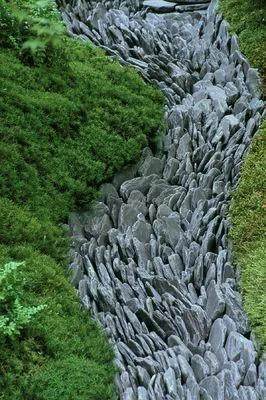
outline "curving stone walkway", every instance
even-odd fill
[[[91,40],[125,65],[133,65],[147,80],[156,84],[165,95],[167,132],[164,138],[162,156],[154,156],[149,149],[145,149],[140,163],[116,176],[112,184],[104,184],[102,198],[89,213],[73,214],[70,219],[73,239],[73,279],[84,305],[104,327],[114,347],[118,369],[117,384],[121,400],[252,400],[264,398],[265,364],[259,360],[236,286],[236,278],[229,249],[227,212],[231,189],[237,182],[242,159],[259,124],[264,104],[259,98],[257,73],[239,51],[236,37],[229,37],[227,24],[215,11],[215,2],[205,11],[207,3],[187,0],[171,2],[157,1],[120,0],[102,2],[77,0],[70,5],[61,2],[63,17],[72,35]],[[161,7],[172,13],[153,13]]]

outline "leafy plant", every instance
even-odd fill
[[[63,58],[64,50],[60,45],[64,34],[65,34],[65,28],[58,16],[58,11],[55,2],[51,0],[35,0],[24,3],[17,14],[21,23],[29,24],[30,28],[29,37],[24,42],[22,46],[22,51],[23,59],[27,61],[32,60],[34,64],[45,62],[50,65],[56,60],[58,63],[58,58]]]
[[[24,21],[22,24],[12,10],[11,5],[4,0],[0,0],[0,46],[6,48],[11,48],[15,49],[19,51],[22,45],[24,39],[27,35],[29,27]]]
[[[23,44],[23,48],[29,48],[34,52],[39,47],[42,49],[48,46],[54,47],[58,45],[61,41],[61,37],[65,32],[65,28],[61,22],[58,18],[51,18],[52,11],[57,17],[58,13],[56,9],[55,3],[49,0],[40,0],[35,2],[29,2],[27,7],[28,9],[28,13],[26,17],[30,16],[31,24],[32,24],[31,29],[33,33],[36,38],[30,39]]]
[[[17,269],[25,264],[22,262],[9,262],[0,269],[0,337],[9,337],[13,338],[21,333],[21,330],[27,326],[39,312],[45,308],[45,305],[31,306],[24,306],[21,301],[21,294],[22,296],[21,288],[23,283],[22,274]]]

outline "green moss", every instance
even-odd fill
[[[29,390],[30,399],[39,400],[43,400],[47,399],[52,400],[58,400],[59,397],[62,400],[68,400],[72,398],[72,394],[75,393],[75,400],[91,399],[100,400],[107,397],[109,400],[118,398],[114,394],[111,386],[105,388],[106,378],[105,380],[106,370],[96,363],[90,362],[84,357],[71,357],[67,357],[63,360],[52,362],[41,368],[32,375],[31,389]],[[68,382],[68,385],[62,385],[62,382]]]
[[[266,4],[264,0],[220,0],[219,3],[220,10],[225,18],[230,24],[231,33],[236,33],[238,36],[241,51],[245,54],[254,67],[259,68],[263,74],[265,74],[266,62],[266,54],[265,49],[266,35],[265,22]]]
[[[251,326],[263,348],[266,344],[266,323],[263,317],[266,305],[265,294],[266,287],[265,282],[266,267],[265,262],[265,248],[266,244],[265,235],[265,156],[266,122],[255,136],[250,152],[243,165],[239,184],[233,196],[230,210],[230,214],[233,226],[231,230],[231,236],[234,247],[236,264],[240,266],[241,278],[241,289],[243,293],[244,305],[250,320]],[[231,33],[237,34],[241,51],[245,54],[253,67],[259,68],[262,78],[265,78],[266,66],[266,54],[265,49],[266,35],[265,22],[266,4],[264,0],[219,0],[219,7],[225,19],[229,22]]]
[[[231,237],[233,241],[236,261],[241,269],[241,288],[243,293],[244,305],[249,317],[252,328],[257,335],[259,341],[264,348],[266,344],[266,323],[264,315],[264,311],[266,306],[266,298],[265,294],[266,284],[265,280],[266,272],[265,254],[266,242],[265,195],[265,190],[266,182],[265,178],[266,156],[265,158],[266,123],[264,123],[261,129],[255,136],[250,152],[247,157],[243,166],[239,184],[233,196],[230,211],[231,218],[233,226],[231,230]]]
[[[159,91],[144,83],[140,77],[132,68],[122,68],[118,63],[108,59],[102,51],[61,34],[55,37],[54,32],[60,32],[59,17],[52,1],[20,0],[0,1],[0,225],[0,267],[10,261],[25,261],[22,272],[25,280],[22,298],[25,306],[44,304],[47,306],[30,326],[24,329],[21,336],[16,339],[0,337],[0,400],[39,400],[68,399],[111,400],[115,396],[113,354],[103,333],[87,312],[81,310],[76,294],[69,282],[64,269],[69,248],[66,233],[62,227],[70,212],[76,209],[88,209],[101,184],[109,179],[124,166],[137,160],[144,145],[155,142],[163,119],[163,98]],[[45,21],[45,34],[38,33],[40,15]],[[31,16],[32,4],[44,4],[44,9],[35,10]],[[25,40],[31,46],[24,49]],[[37,44],[36,52],[30,49]]]
[[[126,164],[133,162],[139,157],[141,148],[147,141],[146,137],[155,138],[162,119],[162,104],[160,95],[151,87],[143,83],[136,73],[130,69],[122,71],[121,66],[108,60],[105,55],[89,46],[69,41],[70,55],[68,59],[69,69],[65,72],[55,68],[51,69],[41,66],[33,68],[26,66],[10,51],[0,51],[0,90],[1,94],[0,107],[0,157],[2,168],[0,180],[0,194],[20,204],[26,204],[29,209],[41,216],[48,214],[58,221],[66,218],[70,209],[87,208],[94,197],[100,184],[107,180],[118,170]]]
[[[266,297],[266,274],[265,257],[266,239],[253,243],[252,246],[247,253],[239,256],[239,264],[242,268],[241,283],[242,283],[245,308],[248,314],[251,325],[254,332],[259,341],[261,348],[265,350],[266,346],[266,326],[265,319]]]
[[[1,211],[0,216],[0,243],[8,245],[24,245],[26,244],[43,253],[49,255],[56,260],[61,262],[66,256],[66,251],[68,243],[64,230],[58,226],[49,221],[36,218],[31,212],[21,206],[17,206],[11,201],[5,198],[0,198],[0,207]]]

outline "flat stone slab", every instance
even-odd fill
[[[175,8],[176,4],[174,3],[162,0],[145,0],[143,4],[144,7],[148,7],[152,9],[153,11],[158,12],[170,12],[175,11]]]

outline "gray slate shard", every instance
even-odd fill
[[[228,337],[226,343],[225,347],[229,360],[236,361],[240,359],[242,357],[247,367],[248,366],[254,362],[255,358],[256,358],[256,354],[253,343],[237,332],[231,332]]]
[[[69,266],[69,268],[71,275],[71,282],[73,286],[78,287],[79,283],[82,279],[84,275],[84,271],[82,262],[81,260],[79,261],[77,260],[76,262],[72,262]]]
[[[147,389],[148,385],[150,381],[150,376],[145,368],[142,367],[138,365],[136,368],[137,370],[138,378],[141,384]]]
[[[224,400],[224,390],[222,385],[218,378],[214,376],[210,376],[205,378],[200,382],[200,386],[206,390],[212,400]]]
[[[207,301],[206,312],[209,317],[213,320],[222,315],[224,311],[225,307],[225,303],[224,300],[223,295],[218,285],[216,285],[214,280],[212,280],[209,285],[207,291]]]
[[[177,395],[177,390],[176,377],[175,372],[173,368],[169,367],[165,373],[164,374],[164,380],[167,390],[167,391],[170,395],[175,396]]]
[[[222,319],[218,317],[214,322],[211,328],[209,338],[209,342],[211,345],[213,351],[217,351],[218,349],[223,347],[225,341],[227,329]]]
[[[190,366],[188,362],[185,357],[181,356],[183,355],[178,355],[178,359],[179,365],[181,372],[182,377],[186,380],[188,377],[192,378],[194,377],[194,373],[192,368]]]
[[[140,386],[139,388],[138,386],[138,400],[149,400],[148,392],[145,388],[145,387]]]
[[[138,177],[125,182],[121,185],[120,189],[121,195],[122,193],[123,197],[128,198],[130,194],[133,190],[138,190],[145,195],[147,194],[150,187],[152,183],[154,183],[159,179],[157,175],[154,174],[146,177]]]
[[[202,381],[205,377],[209,375],[209,368],[207,364],[204,360],[200,355],[197,354],[193,356],[191,360],[191,366],[193,370],[195,377],[197,381],[198,382]]]
[[[146,158],[141,166],[140,165],[139,171],[141,175],[145,176],[149,176],[153,174],[155,174],[159,176],[161,176],[164,166],[164,161],[158,158],[149,156],[149,157]]]

